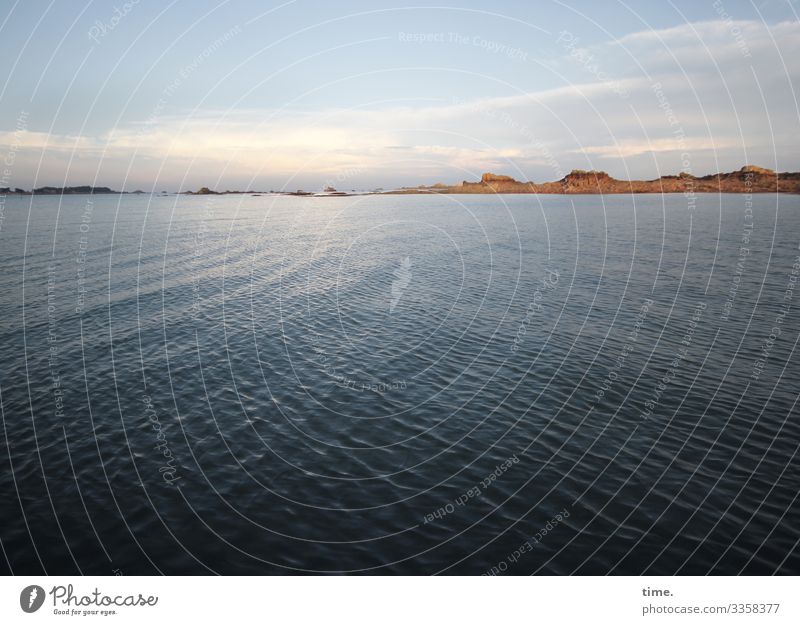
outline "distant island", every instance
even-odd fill
[[[66,195],[89,194],[144,194],[144,191],[138,190],[131,192],[122,192],[113,190],[107,187],[80,186],[68,187],[59,187],[46,186],[27,191],[20,188],[0,188],[0,195]]]
[[[329,186],[321,193],[309,192],[301,190],[293,191],[250,191],[228,190],[219,192],[212,190],[207,187],[203,187],[195,192],[190,190],[181,193],[185,195],[223,195],[238,194],[265,195],[279,195],[302,196],[320,196],[324,197],[337,196],[362,195],[364,193],[351,193],[341,192]]]
[[[668,175],[652,180],[619,180],[602,171],[575,170],[558,181],[538,183],[518,181],[509,176],[484,173],[479,182],[464,181],[453,186],[442,184],[400,189],[386,192],[392,194],[411,194],[426,193],[449,194],[614,194],[647,193],[800,193],[800,172],[777,173],[773,170],[750,165],[729,173],[720,173],[697,177],[687,173]]]

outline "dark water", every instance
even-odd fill
[[[268,197],[89,197],[5,199],[0,234],[0,382],[3,434],[0,438],[0,532],[4,572],[124,574],[338,572],[504,574],[800,573],[798,359],[800,197],[754,196],[705,195],[692,204],[678,196],[272,198]]]

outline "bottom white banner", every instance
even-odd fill
[[[219,620],[243,622],[383,624],[436,623],[606,623],[679,622],[800,624],[798,605],[798,581],[796,577],[451,577],[95,577],[5,577],[0,579],[0,623],[92,622],[96,619],[118,623],[186,623]]]

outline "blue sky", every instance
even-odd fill
[[[736,168],[748,162],[784,170],[800,170],[800,118],[795,90],[800,69],[800,34],[796,4],[785,0],[660,2],[345,2],[220,2],[136,0],[92,3],[2,0],[0,40],[0,145],[14,156],[8,179],[11,186],[93,182],[119,188],[194,188],[202,184],[224,188],[317,188],[326,183],[355,188],[462,180],[489,170],[525,179],[552,180],[573,168],[600,168],[620,177],[651,177],[684,169],[699,174]]]

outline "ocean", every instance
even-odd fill
[[[800,196],[710,194],[613,196],[370,195],[346,197],[120,195],[5,197],[0,216],[0,399],[3,433],[0,439],[0,526],[5,574],[283,574],[316,573],[407,574],[800,574],[800,429],[797,343],[800,329]]]

